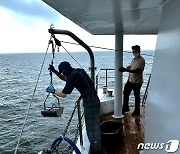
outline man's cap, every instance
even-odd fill
[[[65,61],[64,61],[60,63],[58,67],[59,71],[59,73],[63,73],[65,70],[70,69],[72,68],[69,62]]]
[[[140,51],[140,46],[139,45],[136,45],[132,46],[132,49],[136,49],[136,50]]]

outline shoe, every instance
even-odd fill
[[[139,116],[140,114],[140,112],[134,111],[132,114],[132,116]]]
[[[129,112],[130,111],[129,108],[123,108],[122,110],[122,114],[125,114],[125,112]]]

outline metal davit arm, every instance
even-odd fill
[[[95,78],[94,80],[95,76],[95,69],[94,60],[94,56],[92,51],[88,45],[86,44],[79,38],[74,34],[71,32],[66,30],[52,29],[47,30],[50,32],[48,33],[55,34],[62,34],[70,36],[72,38],[77,42],[88,51],[90,58],[91,71],[90,69],[91,73],[91,78],[94,84],[95,82]]]

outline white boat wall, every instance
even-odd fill
[[[107,113],[112,113],[114,110],[114,96],[113,96],[114,94],[112,93],[112,96],[109,96],[107,92],[105,93],[103,93],[103,89],[98,89],[98,96],[100,100],[101,104],[100,102],[100,113],[101,117],[103,115],[109,114]]]
[[[155,55],[150,84],[146,105],[145,128],[145,142],[147,149],[143,153],[150,154],[163,154],[176,148],[175,141],[179,141],[180,137],[180,79],[179,81],[180,75],[180,42],[179,44],[180,36],[180,0],[118,0],[114,1],[104,0],[86,0],[88,1],[80,0],[75,1],[73,0],[56,0],[52,1],[48,0],[42,0],[68,18],[92,34],[100,35],[109,34],[114,34],[116,37],[115,68],[115,78],[114,105],[115,103],[114,111],[115,117],[122,117],[121,109],[122,103],[122,98],[120,95],[122,92],[122,74],[117,70],[122,64],[123,55],[118,51],[123,51],[123,34],[158,34],[158,37],[155,51]],[[149,146],[149,145],[155,143],[163,145],[155,150]],[[179,153],[180,149],[179,150],[174,153]]]
[[[167,141],[172,140],[179,140],[180,138],[180,106],[180,67],[179,69],[180,61],[180,42],[179,44],[180,36],[180,17],[179,19],[180,11],[180,0],[171,0],[163,6],[161,20],[156,47],[155,53],[155,57],[153,65],[152,74],[147,101],[145,121],[145,143],[165,143],[164,150],[158,149],[160,150],[146,150],[145,154],[152,154],[156,153],[160,154],[164,154],[166,146],[168,147]],[[180,149],[176,152],[179,153]]]

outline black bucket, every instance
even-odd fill
[[[116,141],[121,139],[123,130],[123,124],[121,122],[111,121],[103,121],[100,125],[101,134],[102,142],[111,142]]]

